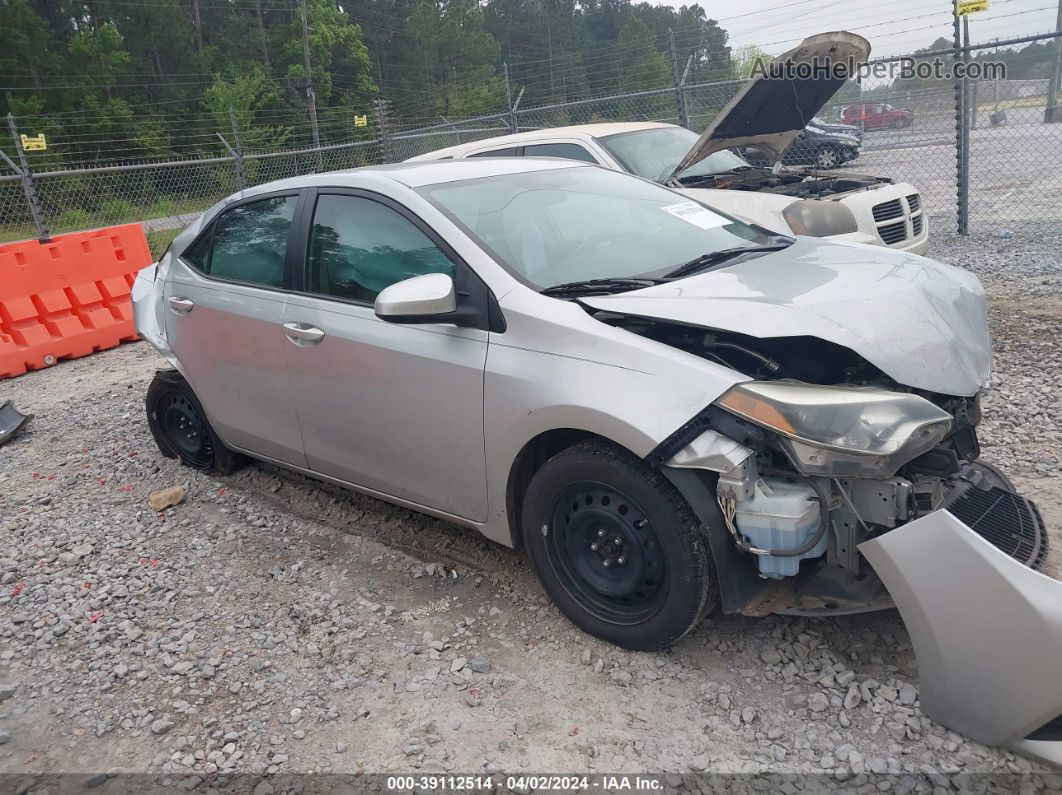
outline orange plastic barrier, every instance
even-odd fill
[[[50,242],[26,241],[0,245],[0,378],[15,376],[54,364],[58,360],[82,356],[135,339],[130,291],[137,271],[153,262],[143,228],[137,223],[55,237]]]

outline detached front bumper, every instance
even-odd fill
[[[944,508],[861,544],[859,548],[891,594],[908,629],[917,659],[922,710],[931,718],[986,745],[1005,745],[1057,765],[1062,763],[1062,679],[1062,584],[1010,557]]]

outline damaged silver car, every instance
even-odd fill
[[[979,394],[991,371],[985,295],[974,275],[915,255],[857,244],[772,234],[647,180],[570,160],[522,158],[431,162],[300,177],[247,190],[207,211],[133,285],[137,328],[176,368],[159,372],[146,397],[149,424],[162,452],[203,471],[225,473],[249,455],[476,529],[499,543],[525,549],[545,589],[568,618],[593,635],[635,650],[674,644],[711,611],[829,615],[899,606],[919,657],[923,709],[947,725],[989,744],[1058,738],[1062,698],[1054,666],[1062,650],[1062,585],[1036,572],[1047,551],[1047,535],[1036,507],[978,455]]]

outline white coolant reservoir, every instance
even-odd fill
[[[742,535],[755,547],[760,549],[785,550],[797,549],[810,540],[819,527],[821,509],[815,490],[804,482],[768,477],[757,481],[752,498],[736,502],[735,525]],[[799,556],[786,557],[761,555],[756,557],[761,575],[772,578],[780,578],[797,574],[801,559],[820,557],[827,551],[828,534],[824,534],[821,540],[809,551]]]

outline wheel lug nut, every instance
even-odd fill
[[[604,560],[602,564],[606,568],[610,566],[610,561],[608,560]]]
[[[606,531],[603,529],[599,529],[597,533],[598,537],[603,537],[606,535]]]
[[[623,556],[621,556],[617,558],[617,564],[622,565],[626,564],[626,558]]]
[[[599,544],[595,541],[590,545],[590,549],[593,551],[597,551]]]

